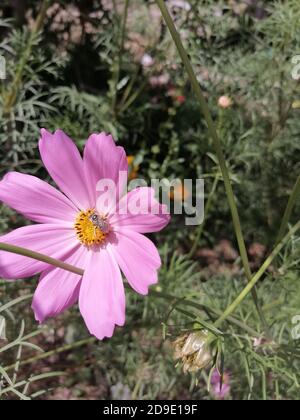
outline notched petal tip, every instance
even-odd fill
[[[45,128],[41,128],[40,131],[40,140],[48,138],[54,138],[57,136],[69,136],[61,129],[57,129],[53,132],[49,131],[46,129]]]
[[[47,134],[52,134],[45,129],[46,128],[41,128],[40,131],[40,135],[43,136]]]
[[[103,341],[101,340],[112,338],[113,334],[114,336],[115,328],[115,324],[110,325],[112,326],[104,326],[108,329],[104,332],[103,331],[100,335],[98,332],[93,331],[93,330],[88,328],[89,331],[91,335],[98,339],[98,340]]]
[[[42,314],[42,313],[33,300],[31,306],[31,308],[34,314],[35,320],[41,325],[46,320],[46,316]]]
[[[148,284],[145,288],[141,287],[139,289],[135,288],[135,291],[139,294],[143,296],[147,296],[149,295],[151,286],[157,285],[158,283],[158,275],[155,280],[153,280],[150,282]]]

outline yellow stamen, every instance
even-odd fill
[[[90,218],[95,212],[95,209],[88,209],[90,210],[80,212],[77,217],[74,226],[78,240],[84,245],[87,246],[99,245],[106,239],[108,232],[104,232],[91,221]]]

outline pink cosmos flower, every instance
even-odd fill
[[[157,283],[157,272],[161,264],[160,256],[154,244],[142,234],[159,231],[166,226],[170,218],[164,207],[155,200],[153,189],[146,187],[138,188],[123,196],[119,196],[117,205],[104,214],[99,207],[97,201],[101,193],[96,191],[97,182],[103,178],[112,180],[119,188],[119,171],[128,171],[125,149],[116,146],[112,137],[103,133],[91,135],[87,141],[82,158],[74,143],[63,131],[59,130],[52,134],[42,128],[39,148],[42,160],[48,172],[59,188],[61,192],[34,176],[13,172],[8,173],[0,183],[0,200],[37,224],[19,228],[1,237],[0,241],[36,251],[83,269],[84,275],[80,276],[33,259],[0,251],[0,276],[9,279],[29,277],[41,272],[40,280],[34,295],[32,306],[37,321],[43,322],[46,318],[57,315],[78,301],[80,311],[90,332],[99,339],[112,336],[115,326],[123,326],[125,321],[125,296],[121,270],[132,288],[138,293],[146,295],[150,285]],[[138,214],[127,211],[132,203],[138,201],[143,211]]]

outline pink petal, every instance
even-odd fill
[[[39,144],[40,153],[44,164],[50,175],[63,193],[80,209],[86,209],[94,205],[90,199],[85,179],[82,159],[76,146],[70,138],[61,130],[56,130],[53,135],[44,129],[42,129]]]
[[[119,171],[128,172],[128,166],[125,152],[123,148],[116,145],[111,135],[106,135],[104,132],[99,134],[92,134],[88,139],[85,146],[83,159],[86,178],[92,195],[95,201],[97,197],[96,186],[99,180],[105,179],[109,179],[115,182],[116,187],[118,192],[119,184]],[[121,191],[127,185],[120,185]]]
[[[131,191],[121,199],[118,205],[116,213],[110,217],[110,223],[117,228],[118,226],[133,230],[140,233],[156,232],[161,230],[170,222],[170,216],[167,212],[167,208],[165,205],[161,205],[155,198],[155,192],[153,188],[141,187]],[[137,207],[137,211],[132,209]]]
[[[46,255],[58,259],[62,259],[71,251],[78,246],[78,241],[75,235],[74,229],[68,229],[61,225],[47,224],[40,224],[22,227],[0,237],[0,242],[14,245],[26,248]],[[48,264],[35,260],[31,258],[18,255],[4,251],[0,251],[0,277],[8,279],[13,279],[29,277],[49,268]]]
[[[125,324],[125,297],[124,288],[119,268],[113,256],[104,248],[97,251],[90,251],[89,260],[82,281],[79,298],[79,305],[80,311],[91,334],[101,340],[105,337],[110,337],[113,335],[115,324],[121,326]]]
[[[29,219],[41,223],[61,223],[67,221],[74,223],[75,218],[78,211],[71,201],[60,192],[45,182],[33,176],[10,171],[3,179],[0,183],[0,200],[10,207],[22,214]]]
[[[79,292],[82,276],[72,273],[68,271],[53,267],[48,269],[42,273],[41,277],[33,298],[32,307],[34,311],[36,320],[42,322],[47,318],[59,314],[77,302],[79,297]],[[64,261],[76,267],[84,269],[87,250],[79,244],[78,248],[74,251]]]
[[[146,295],[148,292],[148,287],[153,284],[157,284],[158,278],[157,271],[161,265],[161,260],[156,247],[147,237],[128,229],[122,229],[116,233],[116,241],[110,244],[111,250],[126,278],[134,290],[141,294]]]

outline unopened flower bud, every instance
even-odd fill
[[[150,67],[154,64],[154,60],[151,55],[147,54],[144,54],[141,59],[141,63],[143,67]]]
[[[182,360],[184,372],[194,372],[204,368],[212,361],[212,357],[208,341],[208,330],[203,330],[201,331],[192,333],[184,335],[178,338],[174,343],[175,347],[174,358]]]
[[[226,96],[221,96],[218,101],[218,106],[221,108],[226,109],[231,107],[232,106],[232,102],[231,98],[225,95]]]

